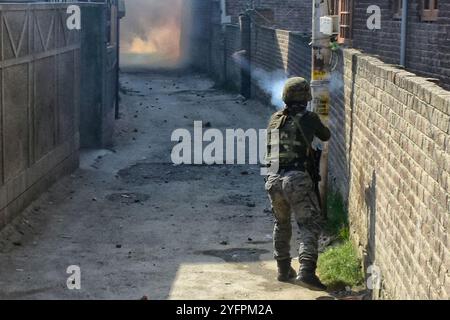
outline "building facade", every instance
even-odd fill
[[[287,0],[283,1],[273,0],[255,0],[251,1],[247,0],[226,0],[224,7],[226,11],[225,16],[229,16],[231,22],[236,24],[239,22],[238,18],[241,13],[247,10],[252,10],[255,15],[254,17],[259,23],[269,27],[304,33],[311,33],[311,23],[312,1],[306,0]]]
[[[450,2],[439,0],[409,0],[407,14],[406,60],[405,65],[406,69],[429,78],[436,79],[437,83],[446,89],[450,89]],[[337,0],[335,15],[343,16],[341,9],[350,12],[351,19],[344,24],[349,25],[349,32],[344,36],[350,46],[365,53],[378,56],[383,62],[400,65],[401,36],[402,0]],[[379,29],[368,29],[367,20],[373,13],[368,13],[368,8],[375,5],[381,9],[381,23]]]

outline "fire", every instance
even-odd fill
[[[124,21],[122,37],[122,44],[121,51],[123,55],[122,63],[138,64],[155,65],[159,65],[163,64],[176,65],[181,57],[181,45],[180,40],[181,36],[182,10],[183,0],[135,0],[128,2],[127,15]]]
[[[130,53],[139,54],[152,54],[158,52],[158,50],[155,44],[148,41],[147,42],[138,37],[135,37],[132,41],[130,47],[127,51]]]
[[[180,38],[181,32],[179,23],[173,22],[172,23],[162,26],[154,28],[147,33],[146,38],[135,36],[132,40],[129,47],[125,52],[136,54],[156,54],[174,60],[178,59],[180,55]]]

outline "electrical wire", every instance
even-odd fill
[[[329,65],[330,65],[330,70],[331,72],[335,71],[337,67],[339,64],[339,59],[340,61],[339,55],[336,51],[332,51],[331,53]]]

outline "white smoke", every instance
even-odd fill
[[[330,75],[329,84],[329,88],[330,92],[335,93],[333,92],[339,93],[337,92],[342,92],[344,86],[344,82],[342,78],[342,75],[339,74],[339,72],[332,72]]]
[[[283,108],[285,104],[282,99],[282,94],[285,83],[288,78],[284,70],[281,69],[270,72],[258,67],[250,66],[249,61],[245,57],[245,51],[238,51],[232,55],[233,60],[242,68],[246,70],[251,72],[252,79],[254,79],[257,83],[259,88],[269,95],[270,95],[272,104],[279,109]]]
[[[272,72],[268,72],[260,68],[254,68],[252,71],[252,76],[257,82],[259,87],[265,92],[271,96],[271,103],[275,106],[280,109],[284,107],[284,102],[282,98],[283,89],[287,79],[288,79],[284,71],[278,70]]]

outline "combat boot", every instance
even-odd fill
[[[295,271],[291,266],[291,259],[286,259],[282,260],[277,260],[278,272],[278,278],[277,276],[278,281],[283,282],[287,282],[292,279],[296,277],[297,275]]]
[[[316,272],[316,263],[309,261],[305,261],[301,263],[299,274],[296,279],[296,283],[301,286],[314,291],[326,291],[327,287],[323,284],[317,276],[315,272]]]

